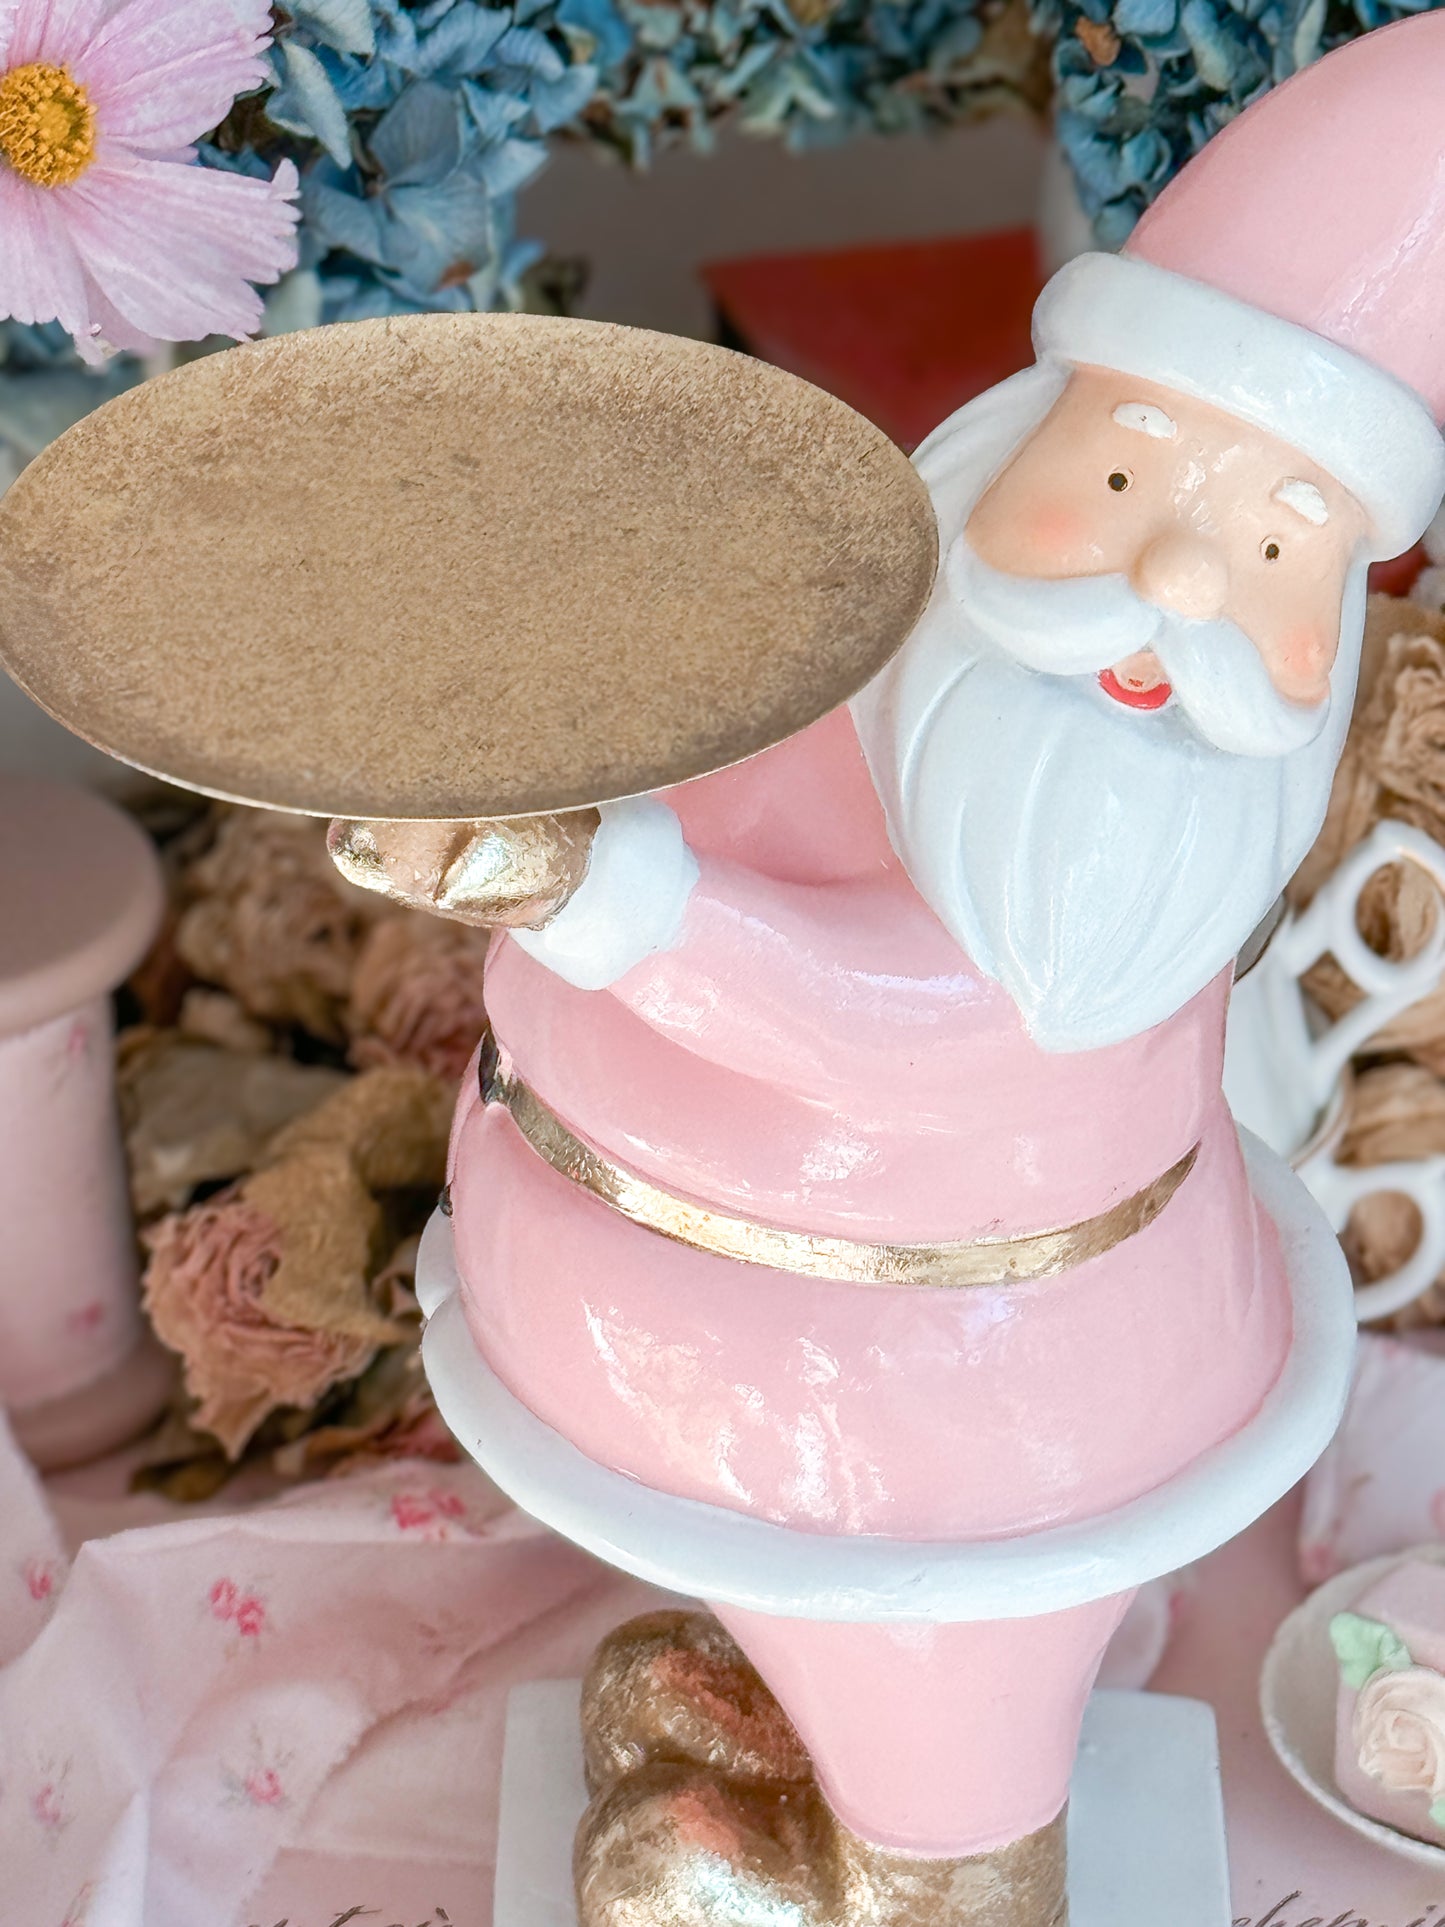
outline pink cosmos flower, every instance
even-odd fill
[[[159,341],[249,335],[259,326],[263,303],[251,284],[273,281],[295,264],[298,175],[287,161],[269,183],[198,165],[192,144],[222,121],[237,95],[265,82],[270,19],[268,0],[0,0],[0,312],[23,322],[60,321],[87,360],[100,360],[108,348],[148,352]]]

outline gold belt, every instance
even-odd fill
[[[741,1262],[817,1278],[861,1284],[957,1288],[995,1286],[1047,1279],[1104,1253],[1146,1228],[1158,1217],[1195,1165],[1198,1144],[1148,1185],[1098,1215],[1066,1227],[1020,1236],[922,1244],[866,1242],[763,1225],[676,1197],[616,1163],[574,1134],[519,1077],[502,1068],[495,1045],[489,1038],[479,1063],[483,1102],[504,1105],[527,1143],[555,1170],[633,1222],[681,1244]]]

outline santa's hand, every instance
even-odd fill
[[[367,821],[336,819],[329,828],[327,843],[332,860],[348,881],[402,904],[476,926],[541,927],[562,912],[587,875],[592,842],[598,827],[598,812],[590,810],[535,818],[459,822]]]
[[[407,905],[471,924],[507,927],[528,953],[578,988],[605,989],[642,961],[676,942],[699,869],[673,812],[654,798],[639,798],[569,815],[467,823],[334,821],[328,835],[328,848],[340,872],[354,883]]]

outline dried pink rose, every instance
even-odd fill
[[[456,1464],[462,1457],[460,1448],[437,1411],[416,1344],[399,1344],[381,1352],[326,1423],[277,1449],[272,1458],[273,1467],[281,1476],[298,1477],[319,1473],[344,1474],[388,1460],[413,1458]],[[373,1282],[373,1294],[380,1309],[419,1335],[421,1319],[413,1287],[419,1238],[411,1235],[399,1245]]]
[[[145,1302],[159,1337],[183,1357],[187,1390],[198,1402],[194,1423],[215,1435],[231,1458],[237,1457],[266,1417],[279,1407],[309,1407],[333,1386],[359,1375],[391,1329],[365,1307],[348,1307],[347,1315],[324,1316],[327,1294],[338,1296],[330,1279],[317,1295],[319,1315],[309,1326],[279,1314],[272,1287],[284,1269],[298,1270],[294,1257],[287,1264],[288,1244],[302,1243],[244,1193],[231,1193],[163,1220],[146,1235],[151,1254],[145,1277]],[[342,1279],[343,1294],[352,1282],[349,1275]]]
[[[351,1060],[360,1067],[411,1065],[453,1080],[459,1079],[486,1023],[481,984],[490,932],[418,914],[405,914],[376,926],[365,939],[356,963],[346,1024],[352,1033]]]
[[[319,1036],[339,1041],[344,1032],[339,1015],[349,996],[353,971],[364,936],[378,918],[395,916],[393,907],[344,881],[328,858],[322,827],[308,819],[246,809],[222,816],[211,847],[183,870],[182,890],[194,899],[181,913],[175,935],[176,949],[198,978],[227,989],[251,1015],[272,1023],[297,1024]]]

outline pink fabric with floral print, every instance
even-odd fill
[[[494,1800],[500,1722],[480,1762],[474,1709],[460,1726],[448,1716],[484,1681],[500,1714],[499,1678],[531,1649],[532,1629],[569,1604],[585,1626],[574,1664],[609,1624],[644,1602],[578,1552],[511,1508],[475,1468],[404,1461],[364,1475],[321,1482],[238,1516],[191,1515],[85,1542],[71,1564],[42,1490],[0,1421],[0,1862],[5,1878],[4,1920],[48,1927],[244,1927],[257,1917],[248,1907],[278,1857],[303,1834],[345,1828],[336,1784],[368,1741],[407,1716],[425,1722],[424,1770],[388,1778],[381,1810],[370,1807],[368,1852],[426,1838],[438,1787],[472,1774]]]
[[[1445,1409],[1445,1336],[1413,1332],[1407,1339],[1362,1332],[1353,1388],[1346,1415],[1331,1445],[1307,1478],[1299,1541],[1300,1576],[1311,1586],[1368,1560],[1445,1539],[1445,1464],[1441,1458],[1442,1413]]]
[[[667,1602],[656,1592],[599,1565],[510,1508],[475,1467],[398,1462],[372,1473],[316,1482],[273,1504],[246,1503],[232,1487],[213,1510],[184,1512],[151,1495],[115,1499],[124,1468],[68,1475],[50,1493],[80,1547],[72,1562],[49,1503],[0,1420],[0,1843],[5,1927],[275,1927],[328,1927],[339,1918],[390,1927],[487,1927],[506,1696],[523,1679],[578,1677],[599,1640],[622,1620]],[[1169,1588],[1147,1588],[1105,1664],[1105,1683],[1141,1686],[1159,1661],[1171,1618]],[[392,1897],[401,1885],[417,1894],[404,1912]]]

